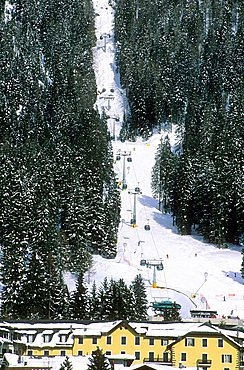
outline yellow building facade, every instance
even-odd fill
[[[23,356],[40,357],[67,356],[89,356],[99,347],[111,360],[117,356],[133,359],[127,365],[133,361],[133,365],[144,363],[165,364],[175,368],[184,367],[195,367],[200,370],[239,370],[244,369],[244,359],[243,355],[244,333],[233,331],[225,331],[205,323],[169,323],[157,322],[129,323],[121,321],[111,322],[94,322],[84,323],[75,322],[23,323],[12,323],[12,329],[21,333],[22,342],[25,347]]]
[[[189,333],[182,338],[179,339],[170,345],[172,360],[172,366],[177,367],[182,366],[191,367],[195,366],[197,368],[205,370],[209,369],[228,370],[235,370],[240,369],[240,346],[230,339],[219,333],[194,333]]]

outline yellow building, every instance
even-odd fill
[[[238,343],[230,337],[226,336],[215,328],[208,325],[204,325],[194,329],[170,344],[168,348],[171,352],[172,363],[173,367],[183,366],[188,367],[196,366],[196,368],[205,370],[209,369],[224,370],[235,370],[240,369],[240,351],[241,349]]]
[[[72,321],[68,322],[42,322],[24,323],[19,322],[11,323],[12,329],[21,334],[25,356],[50,358],[54,356],[88,356],[99,347],[112,362],[119,358],[124,360],[123,364],[127,366],[143,363],[160,364],[168,365],[176,368],[183,367],[194,367],[200,370],[237,370],[244,369],[243,347],[244,339],[244,332],[233,330],[222,330],[207,323],[193,323],[181,322],[175,323],[153,322],[125,322],[121,321],[109,322],[83,322]]]

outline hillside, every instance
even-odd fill
[[[123,156],[116,162],[116,153],[131,153],[132,163],[128,162],[125,156],[125,175],[127,190],[121,190],[122,207],[121,220],[119,230],[117,255],[115,260],[107,260],[95,255],[92,269],[89,275],[89,283],[102,281],[106,276],[117,279],[121,277],[130,282],[136,274],[141,273],[146,284],[149,302],[153,302],[165,298],[175,300],[182,305],[181,317],[189,317],[189,310],[197,307],[205,309],[209,308],[217,311],[220,316],[234,315],[244,319],[244,299],[243,280],[240,273],[241,259],[241,246],[229,245],[229,249],[219,249],[215,245],[204,242],[202,237],[197,235],[187,236],[181,236],[172,224],[172,218],[170,214],[162,214],[158,209],[158,201],[152,198],[151,187],[151,173],[154,162],[154,158],[161,136],[167,133],[163,131],[147,140],[138,139],[134,142],[127,142],[121,143],[117,138],[113,143],[114,156],[115,162],[114,166],[120,182],[123,178]],[[98,89],[105,92],[98,95],[97,104],[101,112],[105,109],[107,115],[118,118],[121,122],[123,118],[123,109],[126,109],[126,98],[119,83],[119,76],[116,72],[113,27],[113,9],[109,6],[107,1],[94,0],[94,6],[96,14],[96,25],[97,45],[94,51],[95,67]],[[140,266],[141,259],[162,261],[164,267],[163,271],[157,271],[157,284],[167,289],[152,288],[153,270]],[[134,207],[134,195],[129,193],[139,186],[142,194],[136,195],[136,228],[132,227],[130,223]],[[115,125],[116,136],[118,136],[120,127],[117,121],[112,118],[107,121],[112,133]],[[175,142],[174,131],[169,133],[173,146]],[[150,224],[150,231],[145,231],[144,226]],[[110,35],[110,38],[99,37],[102,35]],[[196,293],[196,298],[192,298],[192,293]],[[111,96],[109,101],[103,98]],[[104,47],[106,41],[106,50]]]
[[[243,190],[243,112],[244,102],[243,75],[244,1],[211,1],[125,0],[51,0],[33,1],[6,0],[0,4],[0,211],[1,319],[112,319],[126,318],[138,311],[134,289],[125,287],[124,280],[128,284],[140,273],[146,286],[149,303],[169,298],[181,304],[181,317],[189,317],[190,308],[212,308],[221,316],[237,316],[243,319],[243,279],[244,275],[243,228],[244,221]],[[93,282],[98,288],[105,278],[119,279],[104,299],[102,288],[95,291]],[[128,306],[121,303],[125,297],[131,312],[122,314],[117,308]],[[111,312],[101,312],[111,303]]]

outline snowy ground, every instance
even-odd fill
[[[117,279],[121,277],[129,284],[139,272],[142,275],[146,284],[149,303],[165,298],[175,300],[182,305],[181,316],[185,318],[190,316],[189,310],[196,308],[217,310],[220,316],[237,315],[244,320],[244,281],[241,277],[240,271],[241,265],[241,247],[230,246],[226,249],[219,249],[212,245],[203,242],[202,238],[198,236],[180,236],[172,225],[172,219],[170,215],[164,214],[157,210],[157,201],[152,198],[150,185],[152,168],[155,154],[161,135],[156,134],[146,142],[139,139],[134,143],[114,141],[114,159],[118,152],[127,153],[131,152],[132,162],[127,162],[127,156],[122,156],[121,161],[115,161],[115,170],[121,181],[123,177],[123,165],[125,170],[124,178],[128,186],[127,190],[121,191],[122,205],[121,221],[118,238],[118,251],[115,260],[107,260],[95,255],[92,269],[87,280],[91,285],[95,280],[98,286],[105,277]],[[97,45],[94,49],[94,67],[96,75],[98,90],[97,106],[100,112],[104,109],[111,118],[108,121],[108,126],[112,134],[118,135],[126,104],[126,98],[120,85],[114,62],[113,11],[107,0],[94,0],[94,6],[96,17]],[[153,274],[153,269],[140,266],[141,259],[162,261],[164,269],[156,273],[157,285],[164,288],[152,288]],[[134,208],[134,197],[136,197],[136,228],[131,227],[130,222]],[[139,186],[143,194],[139,195],[128,194],[130,190],[134,191]],[[145,231],[144,226],[150,224],[150,231]],[[174,138],[171,133],[172,143]],[[196,297],[192,298],[193,293]]]

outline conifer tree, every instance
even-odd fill
[[[111,369],[111,367],[108,361],[102,351],[98,346],[96,350],[97,351],[94,351],[92,355],[89,359],[88,370],[107,370]]]
[[[98,295],[99,299],[99,305],[100,311],[99,316],[100,314],[100,320],[108,320],[112,312],[112,303],[113,297],[111,293],[111,287],[113,284],[113,280],[108,281],[107,277],[105,277],[102,284],[99,289]]]
[[[140,321],[146,320],[147,316],[148,301],[144,282],[143,281],[142,277],[139,273],[132,282],[130,288],[130,289],[133,293],[133,314],[131,318],[131,320],[142,320]]]
[[[177,308],[177,306],[176,302],[173,302],[172,308],[164,308],[162,312],[164,322],[165,321],[177,321],[175,322],[181,321],[179,310],[179,308]]]
[[[158,198],[159,204],[159,209],[165,212],[169,211],[170,205],[170,197],[172,189],[172,185],[173,177],[172,178],[174,167],[174,159],[172,151],[171,153],[171,148],[168,136],[164,137],[166,138],[161,138],[160,143],[158,146],[157,151],[155,157],[155,163],[152,170],[151,185],[154,198]]]
[[[116,293],[113,299],[113,312],[117,313],[117,319],[124,320],[129,320],[132,316],[133,318],[133,295],[131,291],[128,287],[123,279],[119,279],[115,284],[115,293]]]
[[[241,271],[241,275],[244,280],[244,249],[242,249],[242,258]]]
[[[98,293],[96,285],[95,280],[93,283],[91,292],[89,292],[88,297],[88,315],[90,320],[95,320],[100,319],[100,300],[98,296],[99,292]]]
[[[86,320],[88,317],[88,303],[87,294],[88,296],[87,290],[84,284],[84,276],[82,272],[79,273],[76,283],[76,289],[73,293],[71,297],[70,309],[72,318],[78,320]]]
[[[67,355],[64,361],[61,365],[60,370],[72,370],[73,368],[73,366],[71,362],[70,361],[68,356]]]

